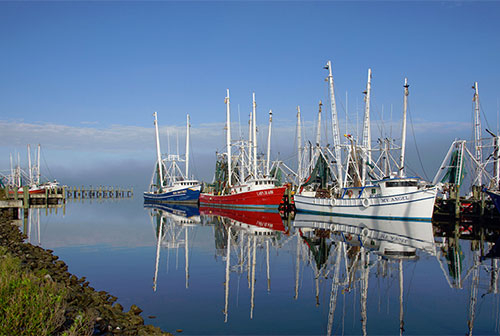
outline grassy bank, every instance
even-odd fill
[[[53,252],[25,242],[25,236],[17,227],[0,218],[0,335],[54,335],[59,336],[82,335],[172,335],[150,325],[144,325],[144,320],[139,314],[143,311],[133,304],[128,312],[124,312],[122,306],[116,302],[117,298],[103,291],[95,291],[84,278],[78,278],[67,271],[67,265],[51,252]]]
[[[64,286],[53,281],[45,270],[40,270],[36,273],[24,270],[19,259],[12,256],[5,247],[0,247],[0,322],[0,335],[15,335],[21,333],[28,335],[52,335],[56,333],[67,336],[80,335],[93,335],[95,312],[89,311],[81,312],[80,318],[74,320],[71,325],[64,327],[65,321],[65,311],[68,306],[68,291]]]

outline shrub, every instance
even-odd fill
[[[43,277],[38,277],[31,273],[25,272],[22,268],[19,260],[5,253],[5,249],[0,249],[0,322],[0,335],[51,335],[64,323],[65,319],[64,315],[65,307],[66,290],[63,286]]]

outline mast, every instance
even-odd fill
[[[367,165],[371,163],[371,139],[370,116],[370,105],[371,83],[371,69],[368,69],[368,77],[366,91],[364,92],[365,96],[365,113],[363,127],[363,143],[362,143],[364,155],[364,161],[362,167],[362,184],[365,185],[367,168]]]
[[[406,128],[407,122],[406,124],[407,111],[408,101],[409,89],[408,91],[409,86],[407,82],[407,78],[405,78],[404,91],[403,117],[402,132],[402,139],[401,150],[400,163],[399,174],[400,178],[405,176],[404,169],[405,154],[406,138]]]
[[[186,179],[190,180],[189,179],[189,157],[190,137],[190,117],[188,113],[187,115],[186,134],[186,162],[185,173]]]
[[[158,166],[158,172],[160,180],[159,191],[160,192],[162,191],[163,183],[163,177],[162,164],[160,148],[159,134],[158,127],[157,116],[157,112],[154,112],[154,120],[156,139],[157,158]]]
[[[37,184],[40,184],[40,147],[41,147],[39,143],[38,145],[37,162]]]
[[[300,106],[297,106],[297,136],[298,156],[298,172],[297,170],[298,178],[298,184],[300,184],[302,179],[302,139],[301,132],[302,134],[301,127],[301,121]]]
[[[268,130],[267,157],[266,170],[266,174],[269,178],[270,172],[270,154],[271,138],[272,120],[272,110],[270,110],[269,113],[269,125]]]
[[[318,115],[317,126],[316,143],[316,147],[319,148],[321,143],[321,128],[322,110],[322,102],[320,99],[319,106]]]
[[[29,184],[32,184],[33,181],[32,180],[33,176],[32,171],[31,159],[31,155],[30,144],[27,145],[28,157],[28,161],[29,179]]]
[[[232,159],[231,154],[231,139],[230,118],[230,106],[229,89],[227,89],[227,95],[225,99],[226,109],[226,135],[227,155],[228,177],[228,187],[231,187],[232,175],[232,170],[231,163]]]
[[[249,136],[248,147],[248,167],[247,165],[248,174],[250,177],[253,173],[252,165],[253,157],[252,153],[253,143],[253,126],[252,116],[253,112],[250,112],[249,119],[249,128],[248,132]]]
[[[340,146],[340,135],[336,105],[334,90],[334,86],[331,61],[328,61],[325,67],[329,72],[328,80],[329,84],[330,97],[331,107],[332,123],[332,127],[333,143],[335,151],[335,157],[337,169],[337,178],[339,187],[342,187],[343,184],[342,179],[342,164]],[[346,113],[346,119],[347,117],[347,111]],[[346,104],[347,106],[347,99]],[[347,128],[347,122],[346,125]]]
[[[252,107],[253,105],[252,122],[253,142],[253,166],[254,178],[257,178],[257,147],[256,126],[256,108],[255,93],[253,93],[253,102]]]
[[[479,101],[478,88],[478,84],[479,83],[475,82],[473,87],[472,87],[475,91],[473,98],[474,103],[475,101],[474,120],[474,139],[475,157],[477,161],[481,166],[482,162],[482,157],[481,134],[481,125],[480,116]],[[482,185],[482,171],[480,165],[477,169],[478,185]]]

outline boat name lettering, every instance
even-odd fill
[[[259,196],[270,195],[271,195],[275,192],[272,190],[264,190],[266,191],[261,191],[257,192],[257,195]]]
[[[382,198],[380,200],[381,203],[387,203],[400,201],[404,201],[409,200],[409,196],[408,195],[405,195],[401,196],[396,196],[392,197]]]

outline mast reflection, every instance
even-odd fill
[[[344,295],[359,287],[360,295],[361,329],[363,335],[367,335],[367,325],[368,321],[367,304],[370,269],[376,269],[379,276],[386,277],[390,264],[397,264],[399,283],[400,320],[399,327],[400,334],[404,333],[403,288],[403,260],[416,260],[418,249],[430,255],[435,255],[435,248],[432,224],[428,222],[411,222],[388,220],[377,220],[323,216],[298,213],[293,223],[298,238],[295,298],[298,297],[299,257],[301,250],[304,255],[309,256],[309,264],[313,267],[316,285],[316,304],[319,305],[319,283],[322,278],[332,278],[326,335],[332,335],[339,288]]]
[[[161,247],[178,252],[179,248],[184,248],[185,260],[185,287],[189,288],[189,229],[195,225],[200,223],[200,219],[198,207],[193,205],[166,204],[150,203],[144,203],[144,208],[149,209],[151,220],[157,240],[155,266],[155,270],[153,280],[153,290],[156,291],[157,287],[158,272],[160,257],[160,251]]]
[[[200,209],[200,214],[214,219],[216,228],[216,243],[217,253],[222,256],[226,263],[224,289],[224,321],[228,322],[229,306],[229,295],[230,273],[234,272],[241,275],[246,272],[247,276],[248,286],[250,290],[250,319],[253,319],[256,275],[255,276],[257,250],[261,250],[265,249],[266,261],[267,289],[269,293],[271,289],[270,266],[270,254],[269,256],[270,245],[277,246],[282,234],[286,231],[281,217],[278,212],[267,212],[247,211],[221,208],[201,207]],[[231,254],[236,259],[232,261]]]

